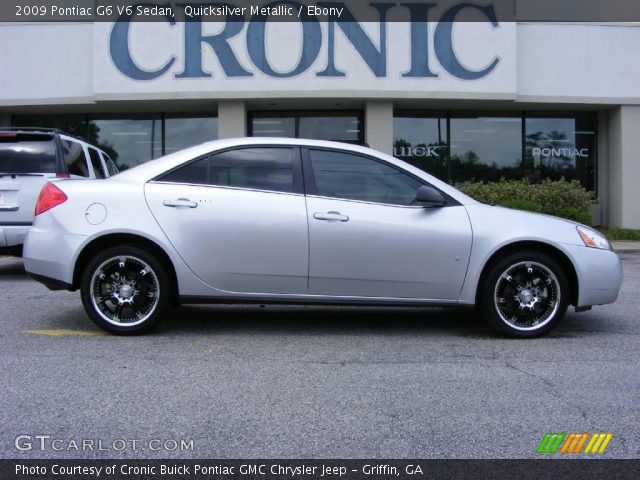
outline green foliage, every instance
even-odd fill
[[[640,230],[636,229],[630,229],[617,228],[613,229],[602,229],[603,233],[612,241],[626,240],[633,241],[640,241]]]
[[[460,190],[478,201],[494,205],[500,205],[523,210],[544,213],[568,219],[589,225],[592,221],[589,208],[595,200],[594,194],[583,188],[577,180],[568,181],[563,179],[555,180],[546,179],[538,183],[531,183],[528,179],[516,180],[507,180],[503,178],[498,182],[466,182],[455,186]]]
[[[557,210],[555,214],[557,216],[571,220],[583,224],[587,225],[591,225],[592,221],[592,217],[590,211],[577,208],[573,207],[565,207]]]

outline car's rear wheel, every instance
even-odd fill
[[[555,327],[562,320],[568,307],[570,294],[567,277],[560,265],[552,257],[540,252],[515,252],[499,261],[491,268],[484,286],[481,306],[484,318],[499,331],[513,337],[524,338],[537,337],[545,334]]]
[[[121,246],[110,248],[96,255],[87,265],[81,280],[81,295],[84,308],[93,321],[102,328],[112,333],[124,335],[131,334],[138,334],[148,331],[159,323],[168,306],[170,283],[166,270],[162,263],[150,253],[138,247]]]

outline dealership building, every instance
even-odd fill
[[[451,23],[456,13],[391,2],[375,6],[377,16],[386,14],[385,9],[403,11],[410,21],[367,22],[266,22],[254,20],[231,22],[130,21],[83,23],[0,23],[0,126],[53,126],[85,138],[107,151],[122,169],[207,140],[245,136],[282,136],[360,142],[409,162],[446,181],[560,178],[576,179],[599,198],[592,211],[595,225],[640,228],[640,203],[636,189],[640,181],[640,25],[617,23],[535,23],[500,21],[486,1],[474,8],[479,21]]]

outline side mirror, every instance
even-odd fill
[[[424,185],[419,188],[417,192],[416,197],[413,203],[416,204],[421,205],[426,208],[436,208],[443,207],[446,203],[446,199],[442,193],[434,188],[429,186]]]

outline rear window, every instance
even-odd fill
[[[105,177],[99,153],[95,148],[89,148],[89,152],[91,161],[93,168],[95,177],[98,179],[104,179]]]
[[[9,174],[34,173],[56,173],[56,155],[54,139],[52,135],[30,134],[10,134],[0,133],[0,173]]]
[[[88,178],[90,175],[85,155],[83,146],[81,143],[70,140],[62,140],[64,158],[68,168],[69,174]]]
[[[102,152],[103,158],[106,165],[109,176],[111,176],[115,175],[119,172],[113,161],[111,159],[106,153]]]

